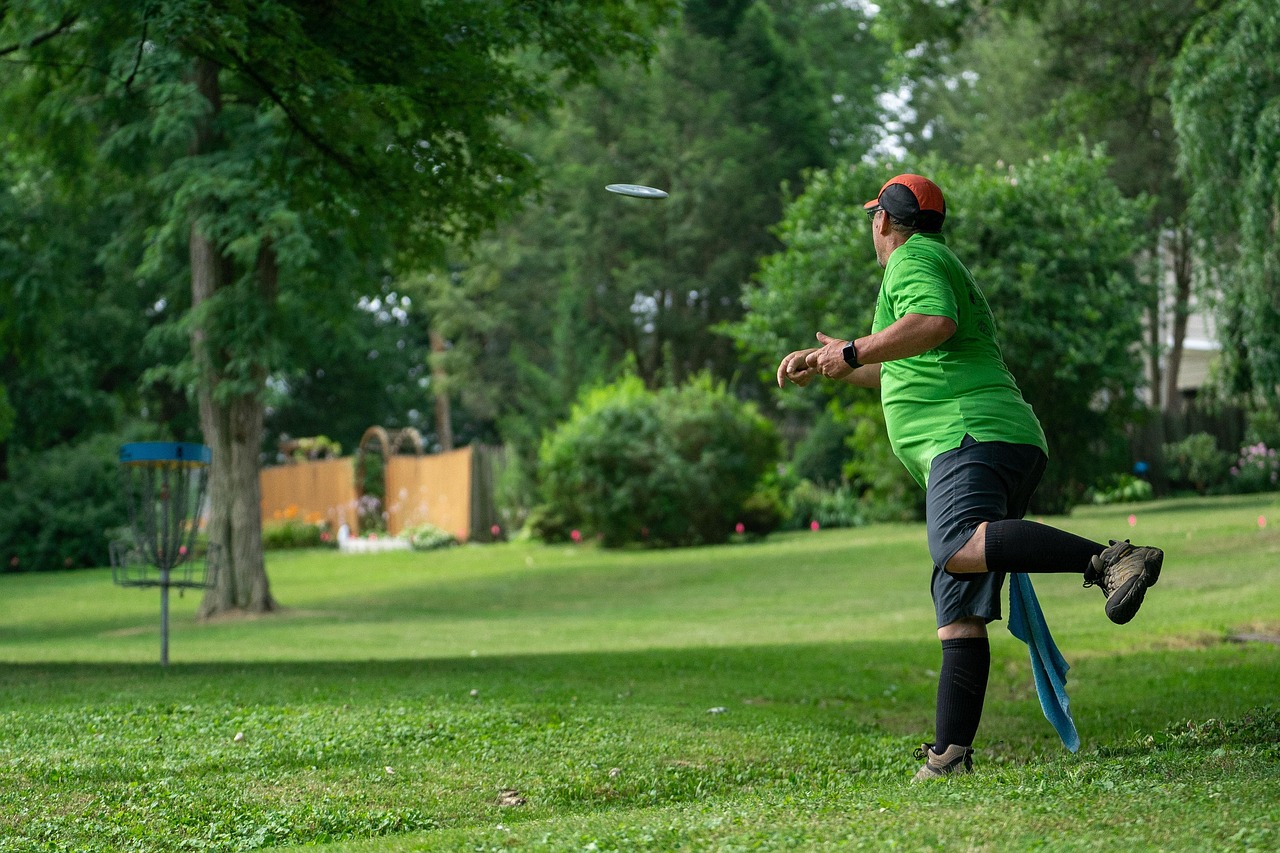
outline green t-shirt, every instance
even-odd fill
[[[1033,411],[1023,398],[1001,355],[989,306],[971,274],[948,247],[941,234],[914,234],[891,255],[887,263],[875,311],[873,332],[878,332],[909,313],[949,317],[957,323],[957,332],[940,346],[919,355],[881,364],[881,394],[888,435],[894,452],[921,486],[926,486],[931,463],[937,455],[960,446],[965,433],[980,441],[997,441],[1035,445],[1047,452],[1044,434]]]

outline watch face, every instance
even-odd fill
[[[854,343],[850,342],[843,348],[842,353],[845,362],[851,367],[856,368],[860,366],[857,360],[857,352]]]

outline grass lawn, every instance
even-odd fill
[[[655,553],[507,544],[416,554],[272,553],[267,567],[282,614],[196,623],[196,596],[173,599],[170,668],[158,667],[158,591],[115,588],[107,570],[0,577],[0,850],[241,850],[294,845],[333,851],[502,850],[840,850],[845,849],[1278,850],[1280,842],[1280,644],[1238,635],[1280,636],[1280,494],[1082,509],[1057,524],[1098,539],[1125,537],[1166,548],[1165,573],[1132,624],[1113,626],[1103,615],[1101,594],[1064,575],[1034,579],[1054,636],[1072,666],[1068,686],[1083,748],[1068,754],[1039,711],[1025,646],[995,625],[992,680],[972,778],[909,786],[912,748],[931,735],[939,651],[933,630],[923,526],[897,525],[774,536],[762,543]]]

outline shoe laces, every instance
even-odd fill
[[[1109,547],[1101,554],[1091,557],[1089,565],[1086,569],[1082,586],[1087,589],[1104,581],[1109,565],[1113,564],[1130,551],[1134,550],[1130,540],[1126,539],[1122,542],[1115,540],[1109,540]],[[1104,559],[1106,551],[1117,550],[1110,562]],[[1127,547],[1116,549],[1122,545]]]

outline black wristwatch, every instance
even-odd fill
[[[851,368],[856,369],[861,366],[858,360],[856,346],[852,340],[842,349],[842,355],[844,360]]]

